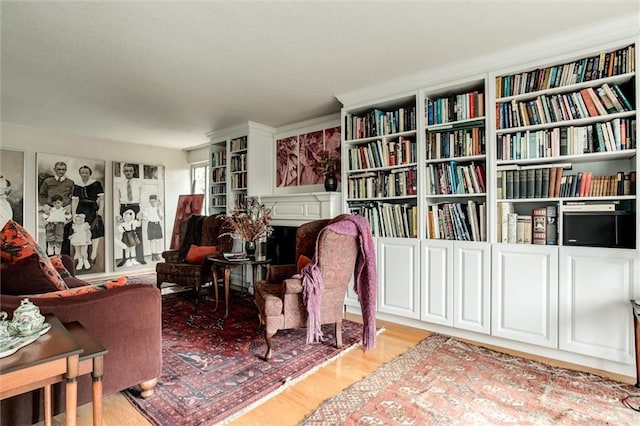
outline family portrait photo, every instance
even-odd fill
[[[113,174],[114,252],[115,270],[120,270],[124,268],[133,268],[162,260],[161,255],[165,248],[164,242],[165,238],[164,166],[147,165],[136,163],[113,162]]]
[[[0,229],[4,226],[8,220],[12,220],[23,225],[24,174],[24,152],[5,149],[0,149]]]
[[[53,154],[37,153],[37,192],[38,196],[37,223],[37,240],[50,256],[60,254],[70,255],[74,260],[75,270],[78,275],[105,272],[105,250],[104,245],[105,227],[104,223],[105,177],[105,162],[101,160],[89,159]]]

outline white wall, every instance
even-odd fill
[[[27,231],[35,235],[36,231],[37,191],[36,152],[59,154],[91,159],[102,159],[106,161],[106,171],[112,170],[112,162],[138,162],[154,165],[161,165],[165,167],[165,246],[168,247],[174,220],[178,195],[190,193],[190,168],[185,150],[169,149],[70,134],[44,129],[39,129],[2,123],[1,128],[0,148],[19,150],[25,152],[25,168],[24,225]],[[107,172],[105,179],[105,224],[107,232],[106,239],[106,274],[113,273],[113,233],[112,212],[113,207],[112,174]]]

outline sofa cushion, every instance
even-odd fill
[[[68,288],[64,281],[51,262],[47,255],[31,236],[21,225],[11,219],[5,225],[0,232],[0,257],[3,263],[13,263],[37,253],[39,268],[44,277],[50,281],[55,286],[57,290],[64,290]]]
[[[11,263],[0,262],[1,293],[7,295],[38,294],[59,291],[59,289],[48,279],[43,274],[39,262],[39,256],[36,252],[24,258]]]
[[[66,283],[66,279],[70,277],[71,273],[67,270],[62,260],[62,256],[60,255],[54,255],[49,257],[50,260],[55,269],[60,275],[63,280],[65,280],[65,284]]]
[[[192,264],[201,264],[207,256],[214,255],[217,251],[217,246],[198,246],[192,244],[185,258],[185,262]]]
[[[91,293],[92,293],[109,289],[123,286],[127,284],[127,277],[123,276],[107,281],[102,284],[93,285],[89,285],[58,291],[51,292],[44,294],[38,296],[41,298],[64,297],[76,296]]]
[[[304,255],[300,255],[298,258],[297,263],[297,267],[296,269],[298,274],[300,274],[303,268],[310,263],[311,259],[308,257]]]

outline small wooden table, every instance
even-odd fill
[[[20,349],[15,353],[0,360],[0,400],[40,388],[44,388],[44,422],[46,426],[52,425],[51,385],[66,379],[66,425],[75,425],[77,414],[77,379],[79,372],[79,356],[83,349],[54,315],[45,315],[45,321],[51,325],[51,329],[45,334],[32,343]]]
[[[102,424],[102,377],[104,368],[104,356],[107,352],[106,348],[96,341],[90,333],[84,328],[80,322],[74,321],[75,322],[65,323],[64,326],[84,351],[79,358],[79,376],[92,373],[92,397],[93,419],[93,425],[97,426]]]
[[[218,303],[219,299],[218,294],[218,268],[222,268],[224,272],[225,309],[225,317],[228,317],[229,309],[230,272],[233,267],[251,265],[253,269],[253,274],[254,280],[257,273],[258,266],[267,265],[271,262],[271,259],[257,260],[255,258],[251,258],[244,260],[228,260],[222,255],[207,256],[207,261],[212,263],[212,277],[215,295],[215,303],[214,312],[218,307]]]

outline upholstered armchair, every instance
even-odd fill
[[[341,220],[345,215],[341,215],[331,220],[317,220],[300,226],[296,233],[296,257],[299,266],[303,258],[313,259],[317,244],[317,263],[324,285],[324,291],[321,295],[320,311],[320,324],[335,324],[336,344],[338,348],[342,346],[342,324],[346,292],[351,278],[353,276],[358,254],[358,236],[344,235],[328,230],[321,232],[328,224]],[[272,337],[278,330],[307,327],[307,311],[303,296],[303,279],[297,273],[297,265],[273,265],[268,268],[265,280],[256,282],[254,288],[254,299],[259,311],[260,320],[265,329],[267,348],[265,359],[270,359],[272,355]]]
[[[184,242],[192,243],[192,253],[196,248],[207,248],[216,247],[216,252],[228,252],[232,250],[233,244],[233,238],[229,235],[220,235],[229,231],[225,221],[225,214],[204,217],[194,216],[179,223],[179,237],[180,249],[169,250],[162,253],[165,262],[156,263],[157,283],[159,289],[163,283],[172,283],[187,287],[195,287],[196,293],[199,297],[201,285],[211,281],[211,265],[201,256],[189,256],[189,247],[184,247]],[[191,229],[188,225],[192,220]]]

